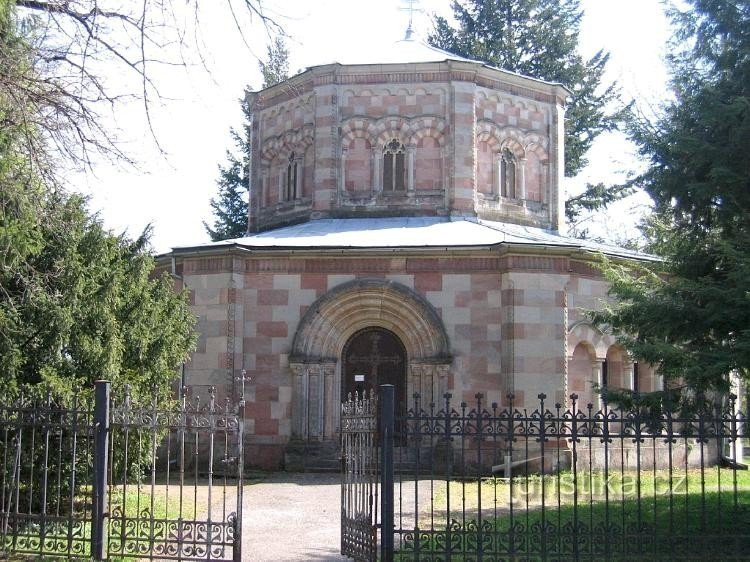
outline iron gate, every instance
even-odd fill
[[[377,455],[377,399],[373,389],[367,394],[360,395],[356,392],[342,404],[341,415],[342,461],[341,540],[341,553],[358,561],[375,561],[377,553],[378,486]]]
[[[182,399],[170,405],[133,403],[127,391],[122,399],[111,399],[109,382],[98,381],[94,403],[76,399],[66,405],[48,395],[0,400],[0,556],[91,560],[120,559],[241,561],[241,542],[244,403],[217,402],[213,388],[205,398]]]

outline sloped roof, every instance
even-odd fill
[[[337,64],[354,66],[363,65],[415,64],[428,63],[439,63],[447,61],[456,61],[476,64],[489,69],[536,82],[553,86],[558,86],[569,92],[567,88],[559,83],[542,80],[490,65],[481,61],[467,58],[451,53],[430,45],[422,40],[415,37],[411,37],[396,41],[386,46],[369,50],[366,55],[342,49],[332,59],[308,67],[307,70],[332,64]]]
[[[507,223],[460,217],[398,217],[386,218],[319,219],[296,225],[276,229],[245,237],[187,247],[174,248],[174,253],[215,250],[230,247],[236,247],[257,251],[280,250],[347,250],[468,248],[506,245],[536,247],[542,246],[599,253],[615,257],[653,261],[657,257],[623,248],[560,235],[553,231]]]
[[[481,62],[456,55],[432,46],[418,39],[411,38],[399,40],[383,48],[372,49],[364,56],[342,50],[337,54],[335,62],[343,64],[393,64],[412,63],[441,62],[447,60],[456,60],[470,62]]]

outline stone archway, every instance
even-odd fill
[[[346,344],[356,333],[368,329],[381,329],[392,333],[403,346],[406,357],[406,397],[419,392],[425,404],[436,400],[448,389],[448,376],[451,360],[448,337],[438,313],[426,299],[402,284],[381,279],[358,279],[339,285],[325,294],[311,305],[301,320],[294,337],[289,362],[293,377],[292,429],[295,436],[308,441],[325,440],[337,437],[338,431],[342,386],[342,371],[341,358]]]

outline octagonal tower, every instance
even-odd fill
[[[446,53],[410,39],[397,42],[389,52],[372,53],[377,63],[317,65],[275,86],[247,95],[252,114],[249,231],[257,232],[321,218],[355,218],[409,216],[440,216],[471,217],[559,231],[564,219],[562,183],[564,103],[569,92],[560,85],[532,79]]]

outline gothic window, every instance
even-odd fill
[[[296,161],[294,152],[292,152],[289,157],[285,184],[284,197],[285,201],[291,201],[297,199],[298,162]]]
[[[501,159],[500,181],[501,195],[507,198],[516,198],[516,182],[517,162],[515,157],[509,149],[505,148],[502,152]]]
[[[397,139],[392,139],[383,148],[383,192],[405,191],[405,146]]]

